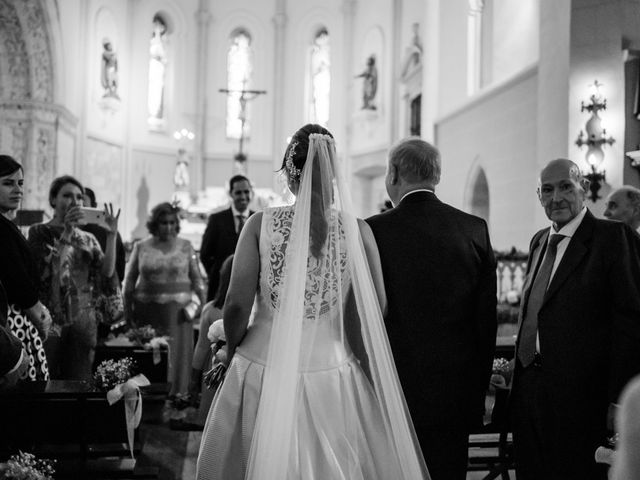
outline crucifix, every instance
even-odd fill
[[[241,172],[239,173],[244,173],[246,158],[247,160],[247,155],[243,153],[243,147],[245,135],[245,125],[247,118],[247,112],[246,110],[247,102],[262,94],[266,94],[267,90],[253,90],[245,88],[246,82],[246,78],[243,83],[243,87],[241,90],[227,89],[219,89],[219,92],[226,93],[227,95],[238,94],[240,95],[238,99],[240,104],[240,109],[238,117],[241,123],[239,142],[239,148],[238,152],[234,157],[234,159],[238,168]]]

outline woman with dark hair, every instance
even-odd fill
[[[189,241],[178,237],[179,229],[179,209],[169,203],[165,202],[154,207],[147,225],[150,237],[135,244],[125,273],[124,292],[125,316],[128,322],[139,326],[149,324],[155,329],[157,334],[169,336],[169,381],[172,385],[170,396],[187,397],[193,346],[193,326],[192,321],[194,314],[188,307],[192,302],[192,292],[195,292],[202,304],[205,300],[204,284],[200,272],[195,252]]]
[[[250,217],[242,230],[236,250],[229,289],[224,306],[224,325],[230,362],[224,381],[216,393],[203,433],[196,475],[199,480],[271,480],[318,479],[417,480],[429,478],[393,363],[382,316],[387,305],[379,257],[373,234],[366,223],[353,217],[346,178],[338,163],[332,135],[320,125],[306,125],[296,132],[286,150],[282,168],[296,200],[293,206],[269,208]]]
[[[97,338],[96,299],[102,296],[103,290],[113,281],[115,270],[115,241],[120,210],[114,215],[112,205],[105,206],[105,227],[107,231],[106,248],[104,252],[93,235],[78,228],[84,217],[82,210],[84,193],[82,184],[72,176],[65,175],[54,179],[50,187],[49,202],[54,211],[52,221],[32,226],[29,231],[29,243],[34,253],[40,275],[40,296],[52,312],[53,326],[45,346],[52,379],[87,380],[91,378],[92,366]]]
[[[51,317],[46,307],[40,302],[38,294],[39,276],[35,260],[26,240],[20,231],[10,219],[10,215],[19,207],[23,197],[23,168],[16,160],[7,155],[0,155],[0,236],[2,243],[0,250],[0,282],[4,287],[9,307],[8,312],[2,312],[2,317],[7,313],[7,325],[9,330],[22,341],[29,359],[29,366],[21,378],[32,380],[49,380],[49,370],[42,342],[46,339],[51,323]]]

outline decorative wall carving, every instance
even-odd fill
[[[0,116],[3,120],[1,127],[4,143],[0,147],[12,155],[25,166],[25,199],[22,208],[37,209],[48,209],[47,192],[55,171],[58,134],[60,130],[75,133],[77,119],[67,110],[54,103],[54,75],[51,49],[52,41],[49,19],[45,13],[44,0],[0,0]]]
[[[24,36],[24,32],[15,7],[16,2],[11,0],[0,0],[0,37],[0,94],[3,98],[18,99],[31,99],[29,57]]]

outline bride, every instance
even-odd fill
[[[346,181],[339,167],[332,135],[320,125],[306,125],[295,133],[285,152],[282,168],[297,202],[292,206],[269,208],[250,217],[240,236],[224,311],[224,325],[228,344],[229,368],[212,404],[204,431],[198,461],[197,478],[228,480],[338,479],[351,480],[413,480],[429,478],[399,383],[382,320],[386,302],[377,247],[368,225],[353,216]],[[249,326],[251,310],[255,319]]]

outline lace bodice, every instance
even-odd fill
[[[347,296],[340,293],[346,292],[350,280],[347,265],[347,257],[341,220],[336,212],[332,211],[329,223],[329,230],[324,249],[325,253],[319,260],[309,253],[307,263],[307,273],[305,287],[305,320],[324,319],[336,308],[337,299]],[[263,214],[260,241],[260,253],[261,269],[259,294],[272,311],[278,308],[279,297],[284,277],[284,262],[293,220],[294,210],[292,206],[266,209]]]

